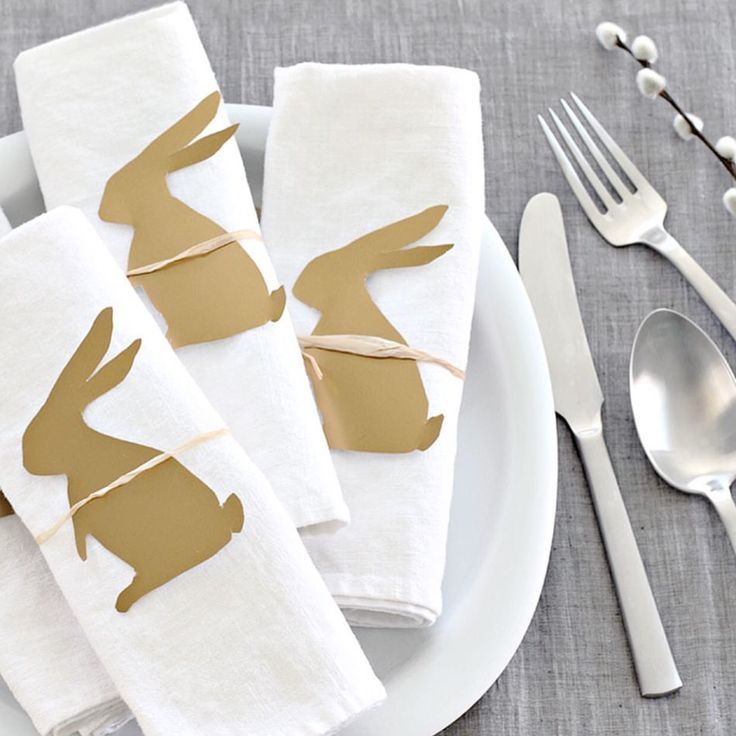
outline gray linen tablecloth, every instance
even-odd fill
[[[736,559],[720,523],[705,501],[671,492],[653,474],[636,439],[627,392],[628,355],[637,324],[654,307],[671,306],[691,316],[713,336],[734,365],[736,346],[674,269],[656,255],[641,248],[611,249],[593,232],[560,177],[534,118],[572,87],[587,102],[668,201],[670,230],[729,291],[734,291],[736,223],[719,201],[729,182],[725,172],[700,144],[680,142],[671,129],[672,112],[663,102],[644,100],[634,86],[635,63],[620,52],[605,53],[595,42],[593,28],[606,18],[656,38],[662,58],[659,65],[676,97],[701,116],[713,137],[736,132],[736,97],[731,86],[736,74],[735,3],[708,0],[590,1],[537,0],[494,1],[450,0],[252,0],[245,2],[189,0],[227,101],[271,104],[273,67],[308,60],[351,63],[400,61],[461,66],[477,70],[482,80],[485,124],[488,213],[514,255],[520,214],[530,195],[543,190],[556,192],[562,200],[581,307],[606,400],[605,419],[611,454],[685,686],[678,695],[650,702],[639,697],[621,622],[581,466],[567,431],[560,425],[560,488],[557,525],[546,588],[527,636],[505,673],[478,705],[445,732],[451,736],[661,734],[733,735],[736,725]],[[11,65],[17,52],[51,38],[154,4],[154,0],[0,1],[0,135],[21,128]]]

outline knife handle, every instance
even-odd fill
[[[602,538],[620,605],[641,693],[645,697],[659,697],[678,690],[682,685],[666,636],[619,487],[599,423],[598,428],[589,432],[576,433],[576,440],[588,480]]]

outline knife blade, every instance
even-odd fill
[[[601,418],[603,398],[579,309],[559,202],[553,194],[541,193],[530,199],[523,213],[519,238],[519,268],[540,328],[551,376],[556,412],[565,419],[573,432],[587,477],[602,538],[619,602],[641,692],[644,697],[658,697],[678,690],[682,685],[659,614],[604,439]]]
[[[540,193],[529,201],[522,216],[519,238],[519,270],[533,306],[544,344],[553,387],[555,409],[576,432],[592,429],[603,403],[603,397],[588,343],[577,299],[559,200],[552,194]]]

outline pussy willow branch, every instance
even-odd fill
[[[732,178],[736,179],[736,164],[732,161],[720,155],[712,144],[708,139],[695,125],[689,116],[666,89],[659,93],[660,97],[670,104],[673,109],[686,120],[693,135],[699,139],[712,153],[726,169]],[[628,53],[641,66],[645,68],[651,68],[651,64],[647,61],[638,59],[634,54],[629,46],[617,36],[616,46]]]

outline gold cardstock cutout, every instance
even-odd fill
[[[13,515],[14,513],[12,507],[7,499],[0,490],[0,518]]]
[[[124,613],[143,596],[213,556],[230,542],[232,535],[241,531],[244,523],[243,506],[236,495],[231,494],[221,506],[214,492],[173,457],[114,490],[86,504],[72,517],[77,551],[83,561],[87,556],[86,535],[92,535],[107,549],[135,570],[134,580],[118,597],[115,608]],[[24,466],[28,472],[37,475],[66,475],[68,480],[68,499],[71,506],[159,454],[160,450],[101,433],[86,424],[83,411],[92,402],[122,382],[130,371],[142,341],[138,339],[102,366],[98,367],[109,347],[113,329],[113,308],[106,308],[99,313],[88,332],[58,377],[46,401],[25,430],[22,441]]]
[[[226,233],[222,227],[172,195],[167,185],[167,174],[209,159],[232,137],[238,126],[234,125],[193,141],[215,116],[221,99],[215,91],[153,141],[139,154],[110,177],[106,185],[99,208],[100,219],[110,222],[131,225],[134,230],[127,268],[134,269],[171,258],[192,246]],[[239,243],[234,240],[231,244],[200,257],[184,260],[152,273],[134,277],[136,284],[140,284],[168,324],[167,337],[174,347],[216,340],[249,330],[280,318],[284,310],[286,297],[283,286],[270,293],[260,269]]]
[[[315,358],[323,374],[319,381],[310,360],[307,365],[329,445],[333,448],[366,452],[403,453],[429,448],[438,437],[443,421],[443,414],[428,418],[428,401],[416,361],[393,358],[377,358],[308,347],[305,352]],[[319,310],[321,317],[312,335],[370,335],[408,344],[373,301],[366,286],[367,276],[378,270],[426,265],[453,248],[452,244],[404,248],[430,233],[441,220],[448,208],[444,205],[438,205],[365,235],[343,247],[317,256],[304,269],[293,287],[293,294],[303,302]]]

